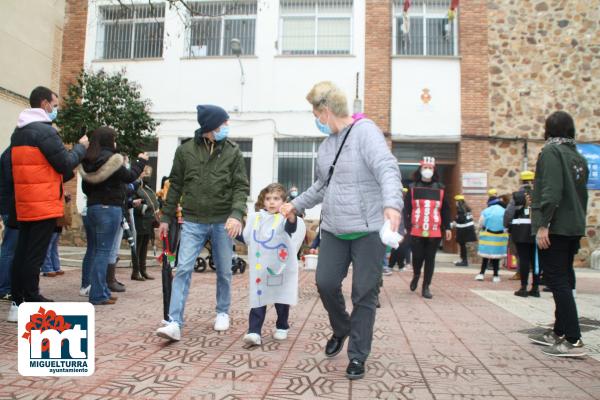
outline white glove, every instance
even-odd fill
[[[391,230],[390,225],[390,221],[386,219],[384,224],[379,232],[379,234],[383,244],[392,248],[397,249],[400,243],[403,239],[403,236],[398,233]]]

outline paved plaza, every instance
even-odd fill
[[[543,293],[541,298],[517,298],[512,293],[519,283],[506,280],[511,273],[503,270],[501,284],[491,284],[491,273],[484,282],[474,282],[475,268],[456,268],[442,254],[432,286],[433,300],[427,300],[407,289],[412,272],[397,272],[385,278],[381,296],[382,307],[377,314],[372,353],[368,361],[366,379],[351,382],[344,377],[348,360],[344,352],[330,360],[322,352],[330,333],[328,320],[314,285],[314,272],[304,270],[300,275],[299,305],[292,308],[290,337],[284,342],[276,342],[269,336],[274,327],[274,310],[269,309],[261,347],[246,348],[241,340],[247,329],[247,274],[233,276],[232,328],[224,334],[213,331],[216,277],[214,272],[195,273],[186,310],[187,322],[181,342],[169,344],[153,334],[162,318],[161,281],[130,282],[128,268],[118,268],[118,278],[127,285],[127,292],[121,294],[115,306],[96,306],[96,371],[93,376],[82,378],[33,378],[20,376],[17,371],[17,325],[0,321],[0,399],[279,399],[593,399],[600,399],[600,272],[578,270],[577,295],[584,340],[592,356],[582,359],[554,359],[541,354],[541,348],[529,342],[526,336],[551,321],[553,305],[550,293]],[[58,301],[81,301],[79,294],[81,249],[61,249],[66,275],[55,278],[40,278],[43,294]],[[1,302],[0,314],[3,318],[10,304]],[[153,267],[149,271],[159,279],[159,268]]]

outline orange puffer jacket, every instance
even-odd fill
[[[18,221],[23,222],[37,221],[54,218],[62,217],[64,213],[63,206],[64,199],[63,190],[63,182],[74,177],[73,170],[85,156],[86,148],[78,143],[70,152],[64,146],[56,130],[52,127],[50,122],[40,119],[21,126],[22,116],[11,138],[11,149],[12,169],[15,193],[15,202]],[[24,110],[23,114],[27,112],[37,111],[37,109]]]

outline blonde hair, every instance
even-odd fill
[[[314,85],[310,92],[307,94],[306,98],[311,105],[316,109],[320,111],[326,106],[336,117],[346,117],[349,115],[348,110],[348,105],[346,97],[343,91],[330,81],[323,81]]]
[[[272,193],[278,193],[285,202],[286,198],[286,191],[283,185],[279,183],[272,183],[260,191],[259,195],[255,204],[255,211],[259,211],[264,208],[264,201],[267,194]]]

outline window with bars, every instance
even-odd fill
[[[121,59],[144,58],[157,58],[162,57],[163,47],[165,4],[145,3],[136,5],[131,4],[125,5],[101,7],[99,11],[99,23],[97,36],[96,55],[97,59]]]
[[[451,21],[448,16],[451,0],[413,0],[408,11],[408,19],[403,16],[403,0],[394,0],[394,46],[396,55],[429,56],[458,56],[458,49],[457,18]]]
[[[434,157],[437,163],[455,163],[458,159],[458,143],[425,143],[403,142],[393,142],[392,149],[392,153],[400,163],[419,163],[423,157]]]
[[[280,0],[280,40],[281,54],[286,55],[339,55],[350,54],[352,50],[352,22],[353,0]]]
[[[244,160],[248,182],[250,182],[251,176],[251,170],[252,152],[253,144],[252,139],[232,139],[239,147],[242,152]]]
[[[293,186],[298,187],[299,191],[302,192],[308,189],[316,179],[316,160],[318,148],[323,139],[278,139],[277,144],[276,159],[277,181],[283,185],[288,190]]]
[[[254,55],[257,5],[257,0],[239,0],[235,1],[199,1],[187,3],[190,11],[190,18],[188,26],[186,52],[188,57],[222,56],[232,55],[231,40],[235,38],[240,39],[242,50],[242,55]]]

